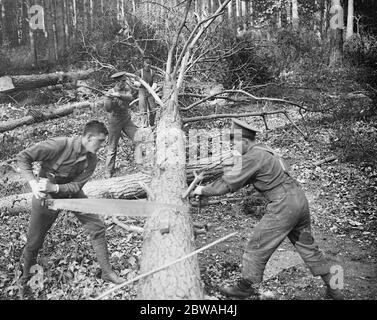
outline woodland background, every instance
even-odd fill
[[[305,108],[284,106],[296,126],[280,114],[266,117],[242,117],[265,129],[259,138],[278,150],[290,163],[294,174],[302,184],[311,204],[315,235],[327,254],[339,260],[346,270],[346,298],[351,299],[376,299],[377,185],[376,147],[377,143],[377,2],[370,0],[339,1],[333,0],[273,0],[245,1],[233,0],[218,21],[200,42],[201,54],[186,76],[179,101],[184,108],[220,90],[243,90],[258,96],[292,101]],[[106,90],[113,85],[109,75],[122,70],[133,73],[142,66],[142,55],[149,55],[157,72],[164,70],[172,37],[182,17],[184,1],[70,0],[21,1],[1,0],[0,5],[0,76],[43,75],[50,73],[95,70],[85,81],[35,89],[0,93],[0,127],[12,120],[63,105],[97,101],[102,95],[79,84]],[[79,226],[67,212],[59,218],[45,245],[40,263],[45,269],[44,280],[35,284],[33,299],[86,299],[97,295],[108,287],[93,275],[97,267],[89,244],[81,234]],[[196,239],[197,248],[234,230],[240,231],[240,235],[225,244],[207,251],[199,259],[205,292],[212,297],[223,299],[218,293],[216,286],[235,280],[240,270],[240,258],[248,233],[263,212],[263,199],[252,197],[253,191],[247,188],[234,196],[244,198],[237,203],[228,198],[218,199],[220,203],[203,208],[200,214],[193,211],[193,219],[203,224],[213,224],[212,230]],[[106,113],[97,105],[86,109],[78,109],[63,118],[44,121],[36,116],[34,123],[0,133],[1,186],[0,195],[4,197],[29,191],[27,185],[8,168],[16,154],[26,147],[48,137],[77,134],[88,119],[97,118],[106,122]],[[275,299],[320,299],[320,281],[310,276],[309,272],[291,256],[292,248],[285,243],[272,263],[268,280],[264,281],[265,291],[273,291]],[[29,211],[12,214],[1,211],[0,299],[17,299],[18,259],[24,243]],[[139,234],[126,232],[108,220],[112,263],[125,276],[131,278],[138,273],[142,239]],[[216,101],[182,112],[185,118],[258,111],[277,110],[271,101],[231,101],[224,103]],[[189,29],[216,10],[220,2],[213,0],[193,1],[188,24]],[[131,143],[126,139],[120,147],[118,177],[137,171]],[[210,121],[204,119],[188,123],[188,128],[204,128],[209,131],[229,125],[229,119],[220,116]],[[33,5],[43,6],[44,29],[31,29],[29,23],[33,16],[27,11]],[[340,4],[343,8],[343,28],[331,29],[332,7]],[[133,299],[136,295],[134,286],[111,297],[115,299]],[[103,178],[105,153],[103,149],[94,179]],[[139,121],[136,103],[132,110],[133,120]],[[135,219],[130,222],[142,228],[144,221]]]

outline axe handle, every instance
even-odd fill
[[[202,173],[198,175],[194,172],[195,177],[194,179],[191,183],[187,190],[186,190],[182,196],[183,199],[187,198],[190,193],[195,187],[203,178],[203,174]]]
[[[198,184],[199,180],[198,178],[195,178],[191,183],[187,190],[184,193],[182,197],[184,198],[188,198],[187,197],[190,193],[195,187]]]

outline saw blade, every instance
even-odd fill
[[[48,208],[54,210],[67,210],[82,213],[115,216],[134,216],[145,217],[150,216],[153,211],[159,208],[161,209],[188,210],[189,206],[182,206],[155,202],[144,200],[133,200],[111,199],[96,199],[86,198],[74,199],[69,198],[65,199],[48,199],[47,204]]]

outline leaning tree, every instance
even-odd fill
[[[156,202],[177,205],[177,209],[163,208],[156,208],[147,219],[144,229],[144,237],[140,269],[140,273],[146,273],[168,263],[178,259],[194,251],[194,237],[191,217],[188,210],[188,200],[181,197],[187,188],[186,177],[186,139],[182,126],[181,116],[179,111],[178,96],[183,87],[186,73],[206,49],[199,42],[223,12],[230,0],[222,1],[214,12],[207,16],[197,12],[193,12],[193,1],[189,0],[179,5],[168,7],[164,4],[165,38],[169,49],[167,55],[161,100],[146,83],[142,83],[155,97],[160,109],[155,135],[155,153],[151,184],[148,190],[148,198]],[[203,292],[197,256],[193,256],[142,279],[139,284],[138,299],[203,299]]]

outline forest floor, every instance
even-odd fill
[[[304,123],[295,111],[290,112],[297,125],[311,135],[307,141],[283,116],[275,116],[268,120],[270,131],[263,131],[258,138],[277,150],[290,163],[293,174],[301,184],[309,200],[312,217],[313,234],[319,246],[344,272],[344,289],[346,300],[375,300],[377,296],[377,210],[377,173],[374,167],[343,162],[339,159],[316,166],[314,162],[336,154],[330,143],[334,132],[335,122],[318,113],[306,113]],[[92,298],[112,287],[99,279],[99,268],[90,244],[79,223],[71,213],[62,212],[47,237],[38,259],[42,276],[35,276],[29,299],[45,300],[53,299],[84,300]],[[218,286],[234,283],[240,275],[243,250],[252,229],[263,213],[263,205],[251,196],[251,189],[244,189],[231,196],[240,196],[244,199],[238,203],[227,201],[227,197],[221,197],[221,204],[203,207],[199,213],[197,209],[192,209],[192,220],[212,226],[205,235],[199,235],[194,242],[198,248],[233,232],[237,235],[199,254],[199,263],[205,292],[208,299],[227,299],[218,292]],[[312,276],[289,241],[284,241],[268,263],[262,285],[262,299],[291,300],[324,300],[324,287],[320,278]],[[17,282],[20,274],[18,261],[25,241],[30,211],[14,215],[0,214],[0,300],[19,300]],[[74,114],[68,117],[17,129],[3,136],[3,159],[14,157],[15,153],[4,141],[13,142],[13,146],[18,143],[24,147],[52,136],[58,136],[78,134],[86,121],[95,118],[106,121],[106,114],[101,110],[92,108]],[[127,232],[107,221],[107,233],[112,265],[121,275],[131,280],[138,274],[142,240],[141,234]],[[134,172],[136,167],[133,161],[133,146],[127,138],[120,143],[116,176]],[[4,170],[1,180],[0,196],[28,192],[28,188],[23,181]],[[136,298],[137,282],[112,294],[107,298],[131,300]],[[0,121],[17,117],[28,110],[17,109],[9,105],[0,105]],[[99,153],[100,162],[92,179],[102,178],[104,173],[105,149]],[[124,219],[128,223],[143,226],[143,219]],[[264,125],[253,118],[245,118],[256,125]],[[211,127],[220,126],[220,120],[210,123]]]

